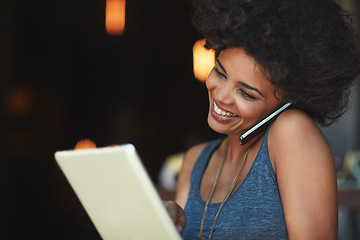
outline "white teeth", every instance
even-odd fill
[[[220,109],[215,103],[215,101],[213,104],[215,112],[220,115],[223,116],[230,117],[234,117],[238,115],[235,114],[231,114],[233,113],[226,112]]]

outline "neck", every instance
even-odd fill
[[[249,148],[255,144],[258,140],[262,138],[263,134],[260,134],[254,138],[244,145],[240,145],[239,140],[239,136],[235,135],[229,135],[228,137],[228,141],[229,141],[227,149],[226,148],[227,154],[226,161],[228,161],[231,163],[235,163],[242,159],[242,157]]]

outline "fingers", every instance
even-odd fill
[[[164,201],[164,204],[170,216],[177,228],[180,233],[182,232],[185,227],[186,223],[186,219],[184,210],[175,202],[173,201]]]
[[[181,211],[181,214],[179,214],[175,223],[176,226],[180,233],[182,233],[182,232],[186,225],[186,219],[184,211]]]

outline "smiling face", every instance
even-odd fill
[[[206,80],[206,84],[208,91],[210,104],[210,108],[208,116],[208,124],[216,132],[229,135],[240,135],[281,106],[282,104],[274,95],[275,88],[264,76],[260,65],[257,64],[254,58],[248,56],[244,50],[240,48],[228,48],[220,53],[213,69]]]

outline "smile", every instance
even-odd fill
[[[221,109],[217,106],[215,102],[213,102],[214,111],[219,115],[226,117],[237,117],[237,115],[229,112],[227,112]]]

